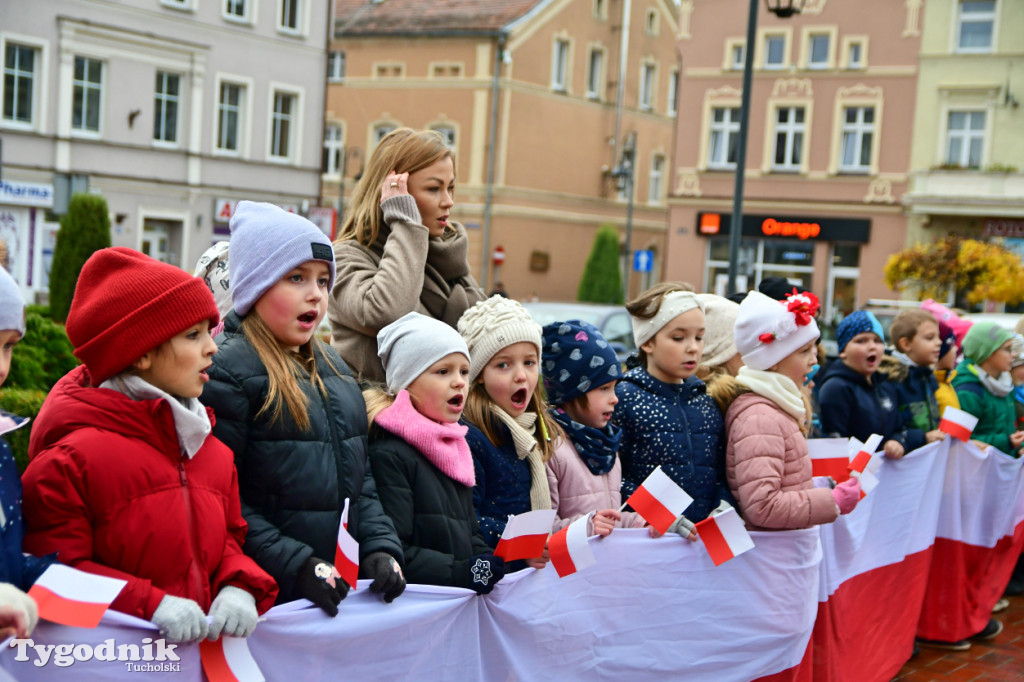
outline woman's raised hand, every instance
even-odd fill
[[[398,173],[391,171],[384,180],[381,190],[381,201],[382,203],[390,197],[408,194],[407,182],[408,184],[409,173]]]

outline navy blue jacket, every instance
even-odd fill
[[[506,525],[510,514],[521,514],[531,511],[530,489],[531,485],[531,473],[527,460],[518,458],[509,429],[502,424],[496,424],[495,430],[502,442],[500,446],[493,445],[481,430],[471,423],[463,421],[468,427],[466,438],[473,456],[476,484],[473,490],[473,503],[484,540],[491,548],[495,548]]]
[[[825,437],[855,437],[863,442],[874,433],[883,435],[883,441],[896,440],[909,452],[925,444],[923,431],[916,429],[908,431],[903,424],[895,385],[880,372],[874,372],[870,384],[863,375],[851,369],[841,362],[832,362],[820,381],[819,400],[822,427]]]
[[[883,361],[882,369],[894,385],[902,421],[910,437],[919,438],[924,442],[925,432],[937,429],[940,415],[937,398],[938,382],[931,367],[918,365],[911,366],[904,364],[894,357]]]
[[[627,372],[615,388],[619,401],[614,411],[613,422],[623,430],[619,453],[622,466],[622,499],[626,500],[659,464],[665,473],[695,500],[684,513],[692,521],[702,521],[724,498],[734,504],[725,481],[725,444],[724,419],[715,401],[707,395],[704,382],[692,376],[680,384],[665,383],[653,377],[641,366]]]
[[[53,561],[53,557],[42,558],[23,554],[22,546],[25,528],[22,512],[22,487],[17,466],[10,447],[4,439],[0,438],[0,508],[0,542],[2,542],[2,557],[0,557],[0,582],[12,584],[23,591],[27,591],[40,575]],[[27,419],[0,412],[0,419],[9,425],[26,423]]]

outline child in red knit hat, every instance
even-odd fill
[[[247,527],[241,512],[232,452],[211,434],[213,417],[198,401],[216,348],[208,331],[220,319],[213,297],[201,279],[128,248],[116,247],[97,251],[82,267],[67,321],[67,332],[83,365],[69,372],[51,389],[32,430],[29,451],[30,463],[23,476],[25,517],[28,521],[25,549],[39,555],[57,552],[60,562],[91,572],[128,581],[111,607],[154,622],[167,640],[176,642],[251,634],[260,614],[271,607],[279,590],[271,577],[241,551]]]

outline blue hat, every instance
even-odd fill
[[[878,319],[869,311],[859,310],[852,313],[842,320],[836,331],[837,338],[838,352],[842,352],[851,339],[861,333],[868,332],[874,332],[879,338],[884,343],[884,332]]]
[[[566,322],[557,322],[546,325],[543,329],[542,360],[544,383],[549,403],[556,406],[562,405],[598,387],[620,378],[619,362],[613,350],[594,325],[578,320],[571,320]]]
[[[19,332],[22,337],[26,332],[25,318],[25,303],[19,286],[8,272],[0,265],[0,330],[14,330]]]

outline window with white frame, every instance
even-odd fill
[[[224,16],[233,19],[240,20],[244,20],[248,19],[248,0],[223,0],[224,4],[223,9]]]
[[[4,63],[4,84],[3,117],[4,121],[31,125],[34,121],[34,112],[36,77],[39,67],[38,49],[8,41],[5,46]]]
[[[159,71],[156,74],[154,98],[154,126],[153,139],[160,142],[177,143],[178,116],[180,91],[180,75]]]
[[[551,84],[552,89],[565,92],[567,89],[567,75],[569,51],[569,41],[558,37],[554,42],[552,61]]]
[[[780,107],[776,110],[775,125],[775,143],[773,163],[773,169],[780,171],[801,171],[805,126],[805,107],[796,106],[792,107]]]
[[[847,68],[854,69],[862,68],[863,66],[864,55],[863,44],[859,42],[850,42],[848,46],[847,59]]]
[[[993,45],[993,33],[995,18],[995,0],[959,0],[958,5],[957,28],[957,52],[991,52]]]
[[[657,203],[661,202],[662,198],[663,180],[665,163],[665,157],[660,155],[656,155],[652,157],[649,177],[649,182],[648,203]]]
[[[278,29],[291,32],[299,32],[301,25],[301,20],[302,0],[279,0],[280,6],[279,20]]]
[[[730,67],[734,70],[743,70],[745,67],[745,47],[743,43],[731,45],[730,54]]]
[[[375,147],[384,137],[396,129],[396,126],[391,124],[377,124],[373,130],[373,142]]]
[[[740,109],[736,107],[712,108],[709,148],[708,166],[712,168],[735,168],[740,122]]]
[[[601,87],[604,61],[604,51],[598,48],[591,48],[588,61],[587,88],[586,96],[593,99],[601,99],[603,88]]]
[[[435,125],[430,128],[442,135],[446,145],[451,149],[454,150],[456,145],[456,132],[454,127],[449,125]]]
[[[986,111],[950,111],[948,115],[946,163],[953,166],[976,169],[981,166],[986,124]]]
[[[785,35],[766,35],[764,41],[764,56],[763,69],[782,69],[785,65]]]
[[[602,20],[607,19],[607,10],[608,0],[594,0],[593,9],[593,17]]]
[[[297,96],[291,93],[275,91],[273,108],[271,116],[271,127],[270,156],[279,159],[289,159],[292,151],[297,101]]]
[[[189,9],[191,6],[191,0],[161,0],[161,4],[178,9]]]
[[[330,51],[328,58],[328,82],[343,82],[345,77],[346,61],[346,54],[342,51]]]
[[[827,68],[829,64],[830,42],[830,34],[812,34],[808,40],[808,63],[807,65],[809,69],[822,69]]]
[[[653,107],[654,89],[656,74],[656,69],[654,64],[646,63],[642,65],[640,85],[639,100],[638,106],[641,110],[650,111]]]
[[[843,115],[841,145],[839,164],[839,172],[851,172],[858,173],[867,172],[871,169],[872,148],[875,132],[875,108],[870,105],[860,107],[845,107]]]
[[[240,141],[244,111],[245,86],[233,83],[221,82],[217,108],[217,149],[226,152],[240,152]]]
[[[678,84],[679,74],[678,70],[673,70],[670,75],[668,82],[667,108],[666,113],[670,116],[675,116],[678,109]]]
[[[343,149],[342,134],[341,126],[336,124],[328,124],[325,129],[324,136],[324,143],[322,161],[322,174],[336,177],[341,175],[341,162]]]
[[[76,56],[74,60],[74,68],[72,102],[72,129],[77,131],[98,133],[100,129],[100,111],[102,103],[103,73],[103,63],[98,60]]]

